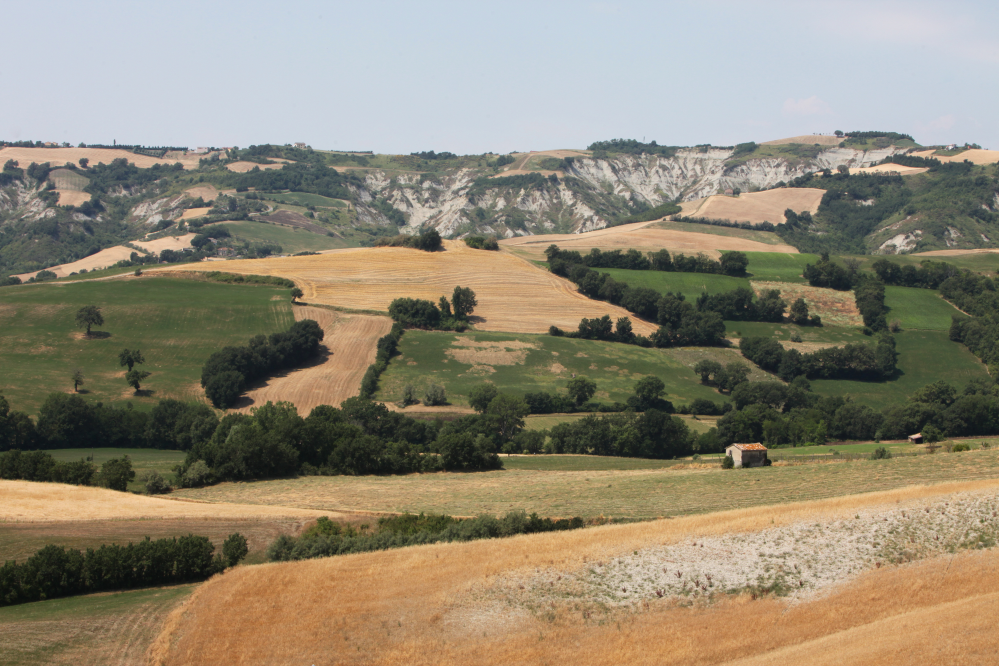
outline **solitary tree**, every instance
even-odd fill
[[[79,159],[79,164],[82,168],[86,169],[88,167],[89,159],[85,157]]]
[[[579,376],[570,380],[567,384],[568,393],[578,407],[586,402],[595,394],[597,387],[593,381],[583,376]]]
[[[140,350],[130,350],[126,348],[118,355],[120,366],[127,366],[129,372],[132,371],[135,364],[142,364],[145,360]]]
[[[477,411],[481,413],[485,413],[489,405],[498,394],[497,388],[493,384],[485,383],[475,387],[470,391],[468,401],[470,406]]]
[[[472,313],[477,305],[477,301],[474,291],[469,288],[464,288],[456,286],[453,293],[452,300],[453,309],[455,317],[465,318]]]
[[[91,327],[96,326],[100,327],[104,325],[104,320],[99,308],[95,305],[89,305],[81,308],[76,314],[76,323],[78,327],[85,327],[87,336],[91,336]]]
[[[486,413],[497,432],[504,441],[508,441],[524,428],[524,416],[530,413],[530,408],[524,400],[509,394],[499,394],[489,403]]]
[[[842,164],[837,166],[837,169],[838,173],[845,175],[849,175],[849,168],[846,164]]]
[[[233,533],[224,541],[222,549],[223,559],[228,567],[236,566],[248,553],[247,539],[238,533]]]
[[[126,380],[128,384],[133,387],[137,394],[141,389],[141,382],[145,380],[151,373],[147,371],[135,369],[130,371],[126,374]]]
[[[72,380],[74,384],[74,392],[78,392],[78,387],[84,384],[84,375],[81,369],[76,369],[72,374]]]
[[[292,302],[296,302],[298,299],[303,297],[304,295],[303,291],[299,288],[296,287],[291,290],[291,296]]]
[[[665,391],[665,385],[659,378],[652,375],[647,375],[636,383],[634,391],[643,406],[647,407],[653,404],[660,399]]]
[[[117,458],[106,461],[99,472],[98,480],[100,485],[107,488],[124,492],[127,490],[127,485],[130,481],[134,480],[136,475],[133,469],[131,461],[128,455],[124,455],[121,459]]]
[[[799,298],[792,303],[789,313],[789,319],[794,323],[800,325],[804,325],[808,323],[809,315],[807,304],[803,298]]]

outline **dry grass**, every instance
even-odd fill
[[[63,206],[71,206],[76,207],[85,203],[91,199],[91,194],[82,191],[59,189],[55,189],[59,196],[58,205]]]
[[[913,256],[953,256],[973,254],[978,254],[999,253],[999,249],[991,248],[980,248],[978,249],[960,249],[940,250],[928,251],[917,253],[913,253]]]
[[[797,253],[795,248],[785,245],[773,245],[737,237],[650,227],[654,221],[617,226],[581,234],[553,234],[517,237],[500,241],[501,247],[536,260],[544,260],[544,250],[553,243],[566,250],[577,250],[585,252],[593,248],[608,250],[633,248],[643,251],[653,251],[665,248],[673,252],[682,252],[688,254],[704,253],[715,258],[720,256],[719,250],[730,250]]]
[[[212,209],[212,207],[200,207],[194,208],[185,209],[179,219],[182,220],[187,220],[202,217],[208,214]]]
[[[55,273],[57,277],[65,277],[74,272],[79,272],[82,268],[91,271],[109,267],[122,260],[128,260],[134,250],[123,246],[115,246],[101,251],[77,261],[44,269]],[[24,281],[36,275],[38,271],[17,275]]]
[[[151,241],[134,241],[133,244],[146,250],[151,253],[158,254],[166,249],[178,251],[187,248],[191,247],[191,240],[198,234],[192,233],[188,233],[178,236],[167,236]]]
[[[999,151],[995,150],[971,149],[952,156],[940,155],[930,155],[928,156],[943,162],[962,162],[967,160],[977,165],[984,165],[999,162]]]
[[[312,319],[318,322],[325,332],[324,345],[327,351],[320,362],[267,380],[263,385],[248,392],[245,400],[241,401],[241,411],[247,411],[268,401],[287,401],[292,403],[304,417],[316,406],[322,404],[338,406],[345,400],[358,394],[365,371],[375,361],[377,340],[391,331],[392,321],[386,317],[363,315],[347,315],[325,309],[298,305],[293,310],[296,320]]]
[[[12,159],[19,162],[23,168],[34,162],[41,164],[47,162],[57,167],[69,162],[75,164],[82,158],[87,158],[92,166],[100,163],[109,164],[115,159],[124,158],[139,168],[147,168],[157,164],[171,165],[179,162],[186,168],[197,168],[200,159],[210,155],[176,154],[163,159],[133,153],[126,150],[87,148],[33,148],[5,147],[0,150],[0,163]]]
[[[819,314],[824,325],[846,326],[851,327],[863,325],[863,320],[856,306],[855,297],[852,291],[840,291],[815,287],[806,284],[778,282],[751,281],[754,291],[758,294],[765,290],[778,289],[789,307],[797,298],[804,298],[810,314]]]
[[[283,168],[284,164],[280,162],[275,164],[261,164],[245,161],[237,161],[226,165],[226,168],[231,171],[239,173],[243,173],[251,171],[255,168],[260,168],[261,170],[276,169]]]
[[[297,516],[314,517],[327,514],[311,510],[257,505],[214,504],[129,494],[94,487],[72,486],[63,484],[0,480],[0,522],[44,522],[108,520],[227,518],[232,519]]]
[[[459,544],[446,544],[291,563],[238,568],[204,584],[181,609],[174,611],[150,652],[154,664],[360,663],[395,664],[533,664],[557,662],[575,664],[709,664],[756,658],[752,663],[817,663],[815,659],[851,663],[950,663],[938,658],[945,647],[955,663],[975,663],[981,649],[995,647],[994,632],[983,630],[994,624],[999,584],[999,558],[993,550],[874,571],[818,600],[791,605],[780,599],[734,596],[715,603],[686,604],[651,598],[631,609],[590,618],[568,606],[525,611],[493,601],[487,593],[505,576],[540,571],[578,571],[596,561],[716,535],[755,532],[799,523],[841,520],[873,507],[938,498],[961,491],[996,491],[999,481],[910,488],[861,496],[727,512],[687,518]],[[921,629],[922,637],[906,641],[909,627]],[[922,625],[926,620],[943,620],[940,631]],[[900,637],[881,641],[886,628]],[[220,612],[238,605],[239,614]]]
[[[704,198],[696,208],[692,206],[684,207],[682,214],[685,216],[753,223],[758,224],[766,221],[775,224],[782,224],[787,221],[783,213],[789,208],[797,212],[808,211],[814,215],[817,211],[825,190],[814,188],[780,188],[772,190],[742,194],[736,197],[732,196],[716,195]]]
[[[475,250],[458,241],[445,241],[445,251],[432,253],[406,248],[361,248],[337,250],[322,255],[233,261],[226,262],[224,270],[233,273],[275,275],[291,279],[302,289],[308,302],[368,311],[386,311],[391,301],[400,297],[424,298],[436,303],[440,296],[451,294],[455,286],[471,287],[479,300],[472,321],[478,330],[536,333],[546,332],[551,324],[575,330],[581,318],[608,315],[614,318],[629,316],[627,311],[617,306],[589,299],[578,292],[573,284],[508,253]],[[206,264],[156,270],[218,270],[218,265]],[[656,329],[652,324],[634,321],[635,333],[649,334]]]
[[[201,198],[205,201],[213,201],[219,195],[219,191],[212,185],[199,185],[185,190],[185,194],[194,199]]]
[[[817,144],[825,146],[838,146],[844,139],[833,135],[800,135],[798,136],[775,140],[761,142],[760,145],[772,145],[801,144],[812,145]]]
[[[885,174],[910,175],[914,175],[927,172],[929,168],[921,167],[913,167],[894,164],[884,164],[866,167],[850,168],[850,174],[881,173]]]

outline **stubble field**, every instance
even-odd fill
[[[764,222],[775,224],[782,224],[786,221],[784,211],[789,208],[797,212],[808,211],[814,215],[817,211],[825,190],[814,188],[782,188],[771,190],[741,194],[737,196],[715,195],[706,198],[695,208],[685,209],[682,214],[687,217],[694,217],[742,222],[757,224]]]

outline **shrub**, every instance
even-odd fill
[[[403,406],[407,406],[415,404],[417,400],[415,397],[415,388],[411,385],[406,385],[403,390],[403,396],[402,400]]]
[[[440,406],[446,404],[446,393],[444,387],[432,383],[426,390],[424,398],[424,404],[431,406]]]
[[[890,452],[884,447],[879,447],[874,450],[870,457],[870,460],[876,460],[889,459],[892,457]]]
[[[927,424],[921,431],[923,438],[926,443],[935,443],[941,441],[943,438],[943,433],[935,426],[931,424]]]
[[[734,461],[731,455],[725,455],[720,466],[724,469],[734,469]]]
[[[172,489],[164,477],[154,470],[154,471],[145,472],[137,479],[144,484],[147,494],[161,494],[169,492]]]
[[[127,490],[128,483],[134,480],[136,475],[132,467],[131,461],[127,454],[120,458],[115,458],[105,462],[98,473],[98,484],[106,488],[123,492]]]
[[[202,460],[198,460],[189,466],[181,478],[181,485],[184,487],[199,487],[210,484],[214,478],[208,465]]]
[[[971,449],[970,445],[966,443],[958,443],[953,446],[952,452],[970,451]]]
[[[247,539],[238,533],[233,533],[223,542],[222,553],[224,562],[227,567],[232,567],[237,565],[248,553]]]

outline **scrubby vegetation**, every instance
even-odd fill
[[[384,237],[380,238],[375,241],[375,246],[381,247],[385,246],[392,247],[407,247],[430,252],[439,251],[442,247],[442,241],[438,232],[434,229],[430,229],[415,235],[405,235],[403,234],[391,237]]]

